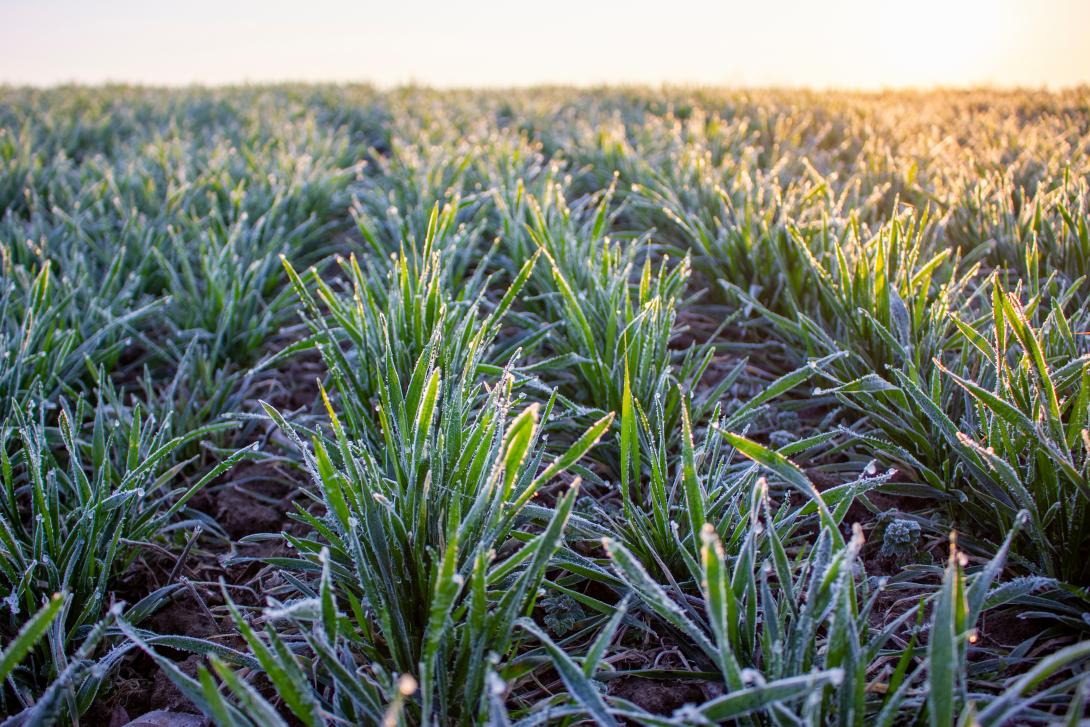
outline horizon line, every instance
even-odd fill
[[[498,83],[462,84],[431,83],[412,80],[394,83],[384,83],[363,79],[244,79],[222,82],[207,82],[195,80],[186,82],[107,79],[93,81],[67,80],[44,83],[0,79],[0,90],[56,90],[77,88],[90,90],[125,88],[145,90],[215,90],[275,88],[280,87],[368,88],[380,92],[416,90],[459,92],[496,92],[513,91],[629,89],[675,91],[735,91],[802,92],[860,94],[962,92],[1029,92],[1057,94],[1090,90],[1090,82],[1083,81],[1065,84],[1007,84],[991,81],[962,84],[903,84],[871,85],[746,83],[734,82],[715,83],[678,81],[657,81],[635,82],[626,81],[556,82],[547,81],[507,84]]]

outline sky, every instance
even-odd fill
[[[546,84],[677,84],[867,89],[976,85],[1060,88],[1090,82],[1090,0],[650,0],[549,0],[461,0],[263,0],[143,0],[0,0],[0,83],[40,85],[117,82],[169,85],[288,81],[367,82],[383,87],[414,83],[442,87],[501,87]]]

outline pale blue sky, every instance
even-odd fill
[[[769,0],[765,1],[633,0],[622,2],[591,0],[440,2],[432,0],[301,0],[297,2],[241,0],[144,1],[0,0],[0,84],[121,81],[166,84],[284,81],[368,81],[384,86],[415,82],[439,86],[500,86],[538,84],[657,83],[802,86],[862,88],[978,84],[1058,87],[1090,82],[1090,0]]]

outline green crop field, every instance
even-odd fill
[[[1088,724],[1090,671],[1090,90],[847,93],[551,88],[506,92],[276,86],[171,90],[122,87],[0,88],[0,701],[3,725],[122,725],[150,712],[144,725],[836,725]]]

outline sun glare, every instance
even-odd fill
[[[876,35],[884,40],[880,52],[882,61],[869,71],[883,85],[903,85],[918,86],[974,84],[991,80],[1003,59],[1005,47],[1004,36],[1008,5],[1002,0],[917,0],[911,3],[880,3],[880,27],[884,30]]]

